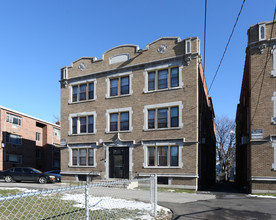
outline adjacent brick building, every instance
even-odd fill
[[[246,56],[243,79],[240,98],[240,102],[238,106],[236,119],[237,127],[236,138],[237,136],[236,159],[236,165],[237,183],[249,191],[254,193],[259,192],[276,192],[276,26],[275,22],[262,22],[250,27],[248,31],[248,45],[246,51]]]
[[[7,108],[0,106],[0,138],[1,142],[0,151],[0,170],[4,170],[13,167],[32,167],[44,171],[60,168],[60,151],[59,147],[60,141],[60,125],[50,123],[33,117]]]
[[[74,61],[72,65],[61,69],[61,145],[61,165],[63,180],[85,180],[88,175],[103,179],[118,178],[132,179],[157,174],[159,184],[179,185],[184,188],[195,189],[213,184],[215,180],[215,140],[214,113],[211,99],[208,94],[201,62],[200,49],[200,43],[197,37],[181,40],[176,37],[165,37],[148,44],[145,50],[135,45],[125,45],[112,48],[103,54],[102,59],[98,60],[94,57],[84,57]]]

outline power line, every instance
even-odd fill
[[[251,122],[254,118],[256,114],[260,99],[261,93],[263,86],[264,79],[267,65],[269,60],[270,60],[271,55],[269,52],[270,50],[268,49],[267,51],[266,60],[265,64],[260,74],[254,84],[250,90],[251,93],[251,91],[255,85],[261,75],[262,74],[263,74],[260,88],[258,96],[257,102],[253,116],[251,120]],[[276,8],[275,6],[274,14],[272,22],[273,22],[272,25],[270,36],[270,38],[268,44],[268,48],[270,47],[271,43],[271,42],[273,31],[274,26],[275,22]],[[268,55],[270,54],[270,56]]]
[[[208,91],[209,93],[211,89],[215,79],[217,75],[223,60],[227,50],[229,44],[233,34],[238,21],[244,5],[245,1],[246,0],[243,0],[243,2],[238,15],[236,21],[234,25],[228,41],[228,42],[226,46],[223,54],[218,67],[216,72],[214,76]]]

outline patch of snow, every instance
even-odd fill
[[[248,197],[259,198],[271,198],[276,199],[276,197],[275,196],[263,195],[255,195],[249,194]]]

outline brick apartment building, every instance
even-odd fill
[[[32,167],[44,171],[55,169],[60,169],[60,151],[59,147],[60,141],[60,125],[50,123],[33,117],[7,108],[0,106],[0,138],[1,142],[0,151],[0,170],[4,170],[13,167]]]
[[[240,102],[237,109],[236,121],[237,125],[236,137],[237,139],[236,155],[237,171],[237,183],[249,191],[254,193],[261,192],[276,192],[276,24],[272,22],[262,22],[250,27],[248,31],[248,45],[246,51],[246,56],[243,79],[240,97]]]
[[[146,49],[140,49],[135,45],[125,45],[112,48],[103,54],[102,59],[98,60],[94,57],[83,57],[73,62],[71,66],[61,68],[61,145],[61,167],[63,180],[85,180],[88,175],[101,179],[122,178],[129,179],[142,177],[157,174],[159,184],[179,185],[184,188],[195,189],[213,184],[215,180],[215,140],[214,113],[211,99],[208,94],[201,62],[200,49],[200,42],[197,37],[181,40],[176,37],[165,37],[157,40],[147,45]]]

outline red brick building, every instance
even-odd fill
[[[0,106],[0,139],[1,143],[0,150],[0,170],[4,170],[13,167],[32,167],[44,171],[60,168],[60,151],[59,147],[60,141],[60,127],[59,125],[44,121],[22,113]]]

